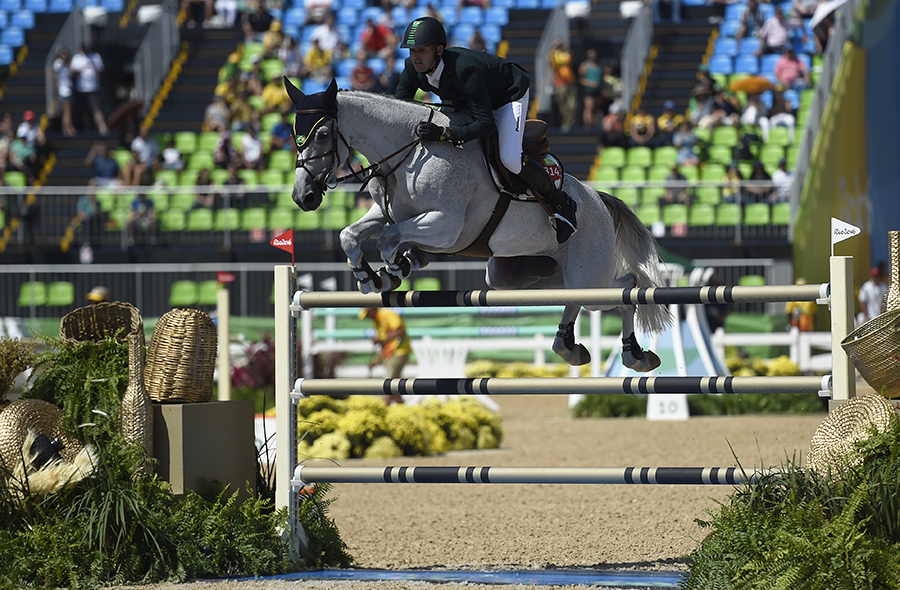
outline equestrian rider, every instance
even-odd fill
[[[466,109],[472,113],[474,120],[464,125],[455,125],[445,128],[424,120],[417,125],[416,134],[423,141],[446,140],[458,145],[471,140],[490,136],[496,130],[499,136],[500,158],[504,166],[523,180],[535,195],[550,208],[555,223],[558,243],[564,243],[576,230],[576,204],[554,184],[541,163],[525,156],[522,152],[524,121],[528,108],[530,81],[520,66],[491,54],[458,47],[447,47],[447,35],[441,23],[433,17],[422,17],[410,22],[400,47],[409,49],[410,57],[406,59],[395,94],[398,99],[413,99],[418,89],[433,93],[458,110]]]

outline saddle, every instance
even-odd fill
[[[523,141],[523,153],[531,159],[541,162],[558,188],[562,189],[563,168],[561,163],[556,156],[550,153],[550,143],[547,137],[549,126],[545,121],[538,119],[526,119]],[[523,196],[529,188],[517,175],[511,174],[501,162],[499,155],[499,135],[495,132],[483,142],[483,153],[499,190],[510,193],[515,198],[526,200],[533,200]]]

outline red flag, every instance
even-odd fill
[[[232,273],[223,271],[217,271],[217,282],[220,284],[224,284],[233,282],[236,280],[236,276]]]
[[[270,244],[275,247],[291,253],[292,257],[292,267],[294,264],[294,250],[293,229],[291,229],[270,240]]]

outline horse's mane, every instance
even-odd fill
[[[384,94],[355,90],[340,90],[338,94],[338,103],[342,102],[342,99],[362,104],[364,109],[380,113],[395,121],[419,121],[428,116],[429,112],[432,108],[428,103],[409,100],[403,100]]]

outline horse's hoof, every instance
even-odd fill
[[[649,372],[659,367],[661,363],[661,360],[657,354],[651,351],[643,351],[642,357],[636,359],[630,354],[623,353],[623,365],[637,372]],[[629,364],[628,358],[631,358],[631,364]]]
[[[419,270],[425,267],[429,264],[429,259],[422,251],[417,248],[411,248],[402,253],[402,255],[409,263],[412,272]]]
[[[358,291],[363,294],[367,294],[373,292],[371,281],[357,281]]]
[[[552,347],[553,351],[568,364],[572,366],[581,366],[589,363],[591,359],[590,351],[580,343],[571,348],[567,348],[563,345],[557,345],[558,340],[560,343],[562,339],[556,339]]]
[[[380,292],[387,292],[396,290],[401,285],[401,279],[390,273],[385,268],[381,268],[377,274],[382,284],[382,288]]]

